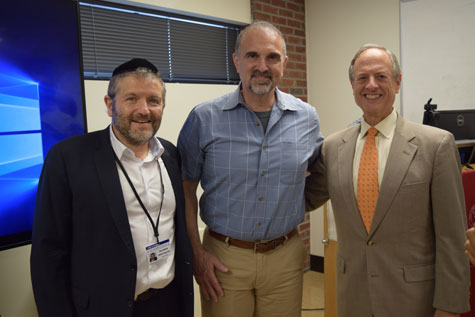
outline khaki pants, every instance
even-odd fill
[[[205,249],[217,257],[230,271],[223,273],[216,270],[216,274],[224,291],[224,296],[218,299],[218,303],[207,301],[201,295],[202,313],[203,317],[264,317],[283,316],[288,317],[301,316],[301,312],[303,277],[303,272],[306,256],[306,249],[298,234],[290,238],[287,242],[273,250],[265,253],[256,253],[252,250],[229,246],[223,242],[210,236],[206,229],[203,240],[203,245]]]

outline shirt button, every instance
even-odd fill
[[[372,241],[368,241],[367,243],[367,247],[368,246],[370,247],[374,245],[374,242]]]
[[[264,176],[266,174],[263,172],[261,172],[261,176]]]
[[[266,150],[267,147],[265,146],[261,147],[264,149],[262,150]]]
[[[256,122],[256,126],[260,126],[260,122]]]
[[[262,224],[259,222],[257,222],[257,226],[260,226]]]
[[[258,198],[260,202],[261,201],[263,200],[263,199],[262,195],[261,197]]]

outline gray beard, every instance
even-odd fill
[[[251,92],[258,96],[263,96],[269,93],[272,89],[272,82],[267,85],[257,85],[253,86],[251,82],[249,85],[249,88]]]

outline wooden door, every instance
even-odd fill
[[[337,241],[332,239],[329,235],[328,224],[328,212],[332,212],[331,209],[331,203],[329,200],[324,206],[324,238],[322,242],[324,243],[324,295],[325,317],[337,317],[336,273],[336,263]]]

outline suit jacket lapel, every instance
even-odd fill
[[[387,213],[398,191],[416,152],[418,147],[410,141],[415,138],[415,134],[407,130],[404,126],[404,121],[398,113],[398,117],[396,127],[387,161],[385,170],[380,188],[380,191],[374,217],[373,220],[370,231],[370,236],[375,232]]]
[[[110,143],[109,126],[100,135],[100,139],[98,139],[96,151],[94,153],[97,171],[107,204],[108,204],[111,215],[116,225],[120,235],[131,255],[135,256],[135,251],[124,199],[117,167],[114,161],[112,144]]]
[[[362,230],[366,231],[357,206],[356,198],[354,193],[353,178],[353,163],[356,143],[360,128],[360,124],[348,130],[342,138],[342,142],[338,148],[338,171],[339,183],[341,187],[343,199],[345,199],[347,206],[350,206],[349,212],[349,216],[353,218],[353,223],[357,223],[361,225]]]
[[[174,160],[170,153],[171,149],[167,148],[167,147],[165,142],[161,142],[165,149],[161,157],[163,161],[172,184],[175,193],[179,193],[179,187],[183,186],[182,185],[181,182],[181,178],[180,176],[178,162],[176,162],[175,158]]]

